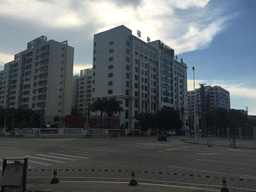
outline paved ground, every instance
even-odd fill
[[[180,139],[186,139],[185,141],[194,142],[186,137],[177,137],[179,136],[170,137],[167,142],[159,142],[155,136],[150,137],[129,137],[107,138],[85,138],[39,139],[5,138],[0,138],[0,164],[3,158],[14,157],[28,157],[29,169],[38,168],[62,168],[64,169],[78,167],[105,168],[114,169],[118,168],[123,170],[130,166],[137,171],[166,171],[173,173],[196,174],[206,173],[211,176],[220,175],[231,174],[238,177],[255,177],[256,173],[256,167],[255,163],[256,155],[256,151],[251,142],[249,147],[237,145],[237,149],[229,148],[229,141],[224,139],[208,138],[200,138],[197,143],[206,144],[207,141],[212,143],[213,147],[207,147],[207,145],[199,145],[183,142]],[[250,143],[247,141],[243,141],[244,145]],[[162,178],[154,176],[155,179]],[[237,140],[237,143],[243,143]]]
[[[129,182],[104,181],[62,181],[56,184],[49,184],[49,182],[41,183],[43,182],[33,182],[27,184],[27,191],[30,192],[50,192],[48,191],[55,192],[85,192],[83,191],[90,192],[121,192],[119,191],[126,192],[160,192],[158,191],[165,192],[202,192],[219,192],[222,188],[207,188],[198,186],[188,186],[172,185],[143,183],[139,183],[135,186],[129,186]],[[230,192],[239,192],[236,190],[230,190]],[[21,191],[19,190],[12,190],[15,191]],[[242,192],[242,190],[238,191]]]

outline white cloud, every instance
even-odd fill
[[[90,64],[84,64],[82,65],[74,65],[73,68],[73,74],[80,74],[80,70],[87,69],[87,68],[91,68],[93,66]]]
[[[93,25],[92,34],[122,24],[127,25],[135,34],[138,28],[142,33],[142,39],[146,42],[146,37],[150,36],[151,40],[160,39],[175,49],[177,55],[186,52],[206,47],[212,41],[213,37],[225,27],[225,22],[230,18],[221,16],[224,11],[222,7],[211,9],[207,6],[210,0],[184,0],[180,1],[174,0],[163,1],[147,0],[142,0],[136,7],[127,5],[121,7],[122,1],[118,4],[113,1],[93,1],[89,0],[79,1],[65,0],[59,1],[55,0],[47,1],[25,0],[3,0],[0,4],[0,15],[11,17],[17,20],[27,21],[31,22],[35,25],[43,25],[54,29],[65,28],[69,29],[82,28],[86,30],[88,25]],[[182,14],[177,14],[177,10],[182,11]],[[194,8],[194,11],[187,11]],[[76,7],[72,6],[75,2]]]
[[[0,64],[2,65],[11,61],[14,59],[14,55],[3,53],[0,52]]]

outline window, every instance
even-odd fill
[[[94,42],[94,46],[96,46],[96,42]]]
[[[145,75],[147,75],[147,71],[145,71]]]
[[[125,99],[125,106],[128,107],[129,107],[129,99]]]
[[[95,76],[95,73],[93,73],[93,76]]]
[[[147,64],[145,62],[145,68],[147,68]]]
[[[113,73],[109,73],[108,76],[109,77],[113,77]]]
[[[108,84],[108,86],[112,86],[113,85],[113,81],[109,81]]]
[[[93,80],[93,84],[95,84],[95,80]]]
[[[113,45],[114,43],[114,41],[110,41],[109,44],[109,45]]]
[[[145,91],[147,91],[147,86],[145,86]]]
[[[138,92],[136,90],[135,92],[135,96],[138,96]]]
[[[142,84],[141,89],[144,90],[144,85],[143,86]]]
[[[109,61],[113,61],[113,57],[109,57]]]
[[[129,79],[129,73],[126,73],[126,78]]]
[[[96,52],[96,50],[94,50],[94,55]]]
[[[129,90],[126,90],[125,95],[129,95]]]
[[[135,59],[135,64],[138,64],[138,59]]]
[[[126,87],[129,87],[129,82],[127,80],[125,83]]]
[[[126,62],[129,62],[129,57],[126,57]]]
[[[135,80],[138,80],[138,75],[135,75]]]
[[[126,49],[126,53],[129,54],[129,49]]]
[[[138,67],[135,67],[135,72],[138,72]]]
[[[126,70],[129,70],[129,65],[126,65]]]
[[[135,100],[135,104],[134,102],[136,109],[138,106],[138,100]]]
[[[108,69],[113,69],[113,65],[109,65]]]
[[[96,61],[96,57],[94,57],[94,61]]]
[[[113,51],[115,50],[111,49],[110,48],[109,53],[113,53]]]
[[[127,110],[125,110],[125,119],[128,119],[129,117],[129,111]]]
[[[129,46],[129,41],[126,41],[126,45]]]
[[[94,70],[96,67],[94,64],[93,66]]]
[[[113,92],[113,90],[108,90],[108,94],[112,94]]]
[[[135,83],[135,88],[138,88],[138,83]]]
[[[144,78],[142,76],[142,82],[144,82]]]
[[[93,87],[92,92],[95,92],[95,88],[94,89]]]
[[[144,74],[144,70],[143,69],[141,73]]]
[[[145,78],[145,83],[147,83],[147,78]]]
[[[147,98],[147,94],[145,94],[145,98]]]

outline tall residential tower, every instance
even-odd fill
[[[74,48],[69,46],[67,41],[59,42],[52,40],[47,41],[47,37],[42,36],[27,43],[27,49],[15,55],[14,60],[4,65],[4,69],[0,73],[0,107],[5,108],[18,108],[18,106],[25,108],[29,108],[35,111],[44,117],[44,120],[52,122],[54,116],[58,115],[61,117],[71,113],[72,95],[71,96],[72,87]]]

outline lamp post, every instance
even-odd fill
[[[193,71],[193,79],[194,93],[194,122],[195,136],[195,141],[197,141],[197,137],[196,122],[196,96],[195,81],[195,69],[196,68],[192,67]]]

